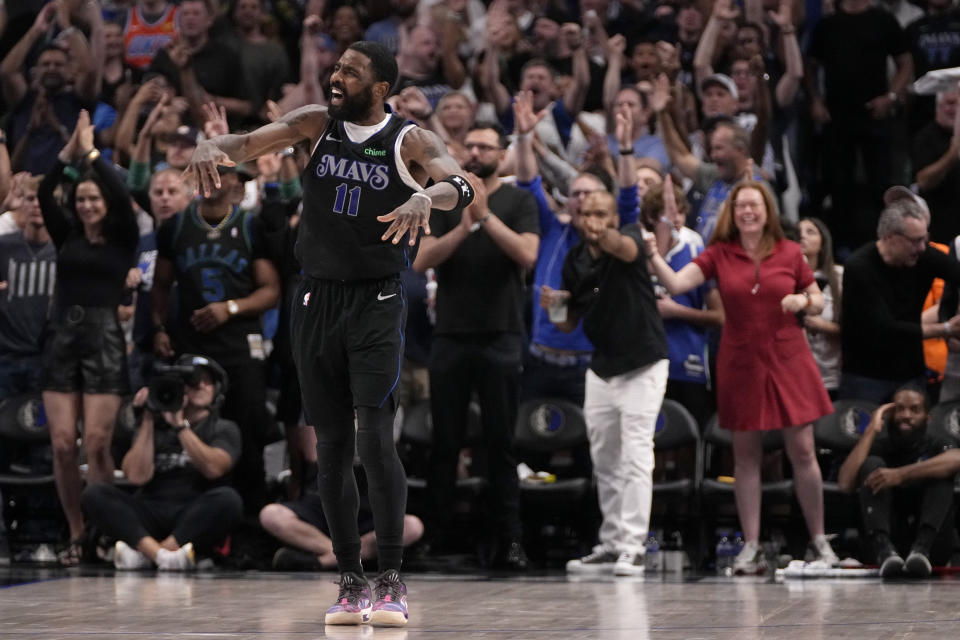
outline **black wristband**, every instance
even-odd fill
[[[630,156],[634,155],[634,151],[632,148],[628,149],[624,149],[623,148],[619,149],[619,155],[624,156]]]
[[[457,189],[458,197],[458,202],[454,209],[462,209],[469,205],[473,202],[475,195],[474,190],[468,181],[463,177],[459,175],[450,175],[439,182],[446,182],[452,185]]]

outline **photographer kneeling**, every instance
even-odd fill
[[[134,397],[134,409],[148,408],[143,413],[133,444],[121,463],[127,480],[140,487],[133,495],[109,484],[95,484],[87,487],[82,496],[83,507],[92,522],[104,533],[117,539],[114,562],[117,569],[143,569],[155,565],[161,570],[188,570],[195,566],[195,548],[204,551],[221,542],[241,516],[243,500],[230,486],[221,485],[241,453],[241,437],[238,427],[232,422],[220,418],[216,409],[226,390],[226,373],[215,361],[200,356],[182,355],[172,367],[158,367],[160,374],[148,388],[141,388]]]

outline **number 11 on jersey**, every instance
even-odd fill
[[[349,203],[347,211],[347,215],[356,217],[358,213],[361,190],[359,185],[349,189]],[[334,213],[341,214],[344,212],[344,206],[346,199],[348,189],[346,183],[342,183],[336,187],[336,197],[333,209]]]

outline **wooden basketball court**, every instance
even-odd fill
[[[571,580],[559,572],[512,579],[482,575],[410,574],[407,578],[412,613],[407,628],[325,627],[321,622],[325,610],[336,596],[335,574],[224,573],[218,572],[187,575],[10,569],[0,570],[0,638],[143,640],[147,638],[309,640],[321,638],[412,639],[420,638],[561,639],[731,639],[837,640],[848,638],[957,638],[960,634],[960,582],[948,578],[919,582],[882,583],[876,580],[816,580],[776,583],[756,578],[726,578],[670,574],[649,578]]]

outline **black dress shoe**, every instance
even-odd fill
[[[505,541],[495,558],[492,567],[497,570],[501,570],[519,572],[523,572],[529,569],[530,562],[520,542],[516,541]]]

